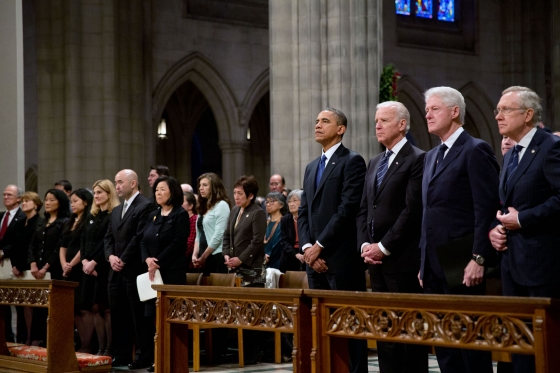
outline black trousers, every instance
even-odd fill
[[[465,349],[441,347],[435,347],[436,354],[441,373],[493,373],[491,352],[470,350]],[[428,261],[426,260],[423,281],[423,286],[425,294],[447,294],[470,295],[485,295],[485,290],[486,286],[485,281],[478,285],[473,287],[467,287],[464,285],[454,289],[450,289],[446,281],[437,277],[432,271]]]
[[[140,301],[136,284],[136,276],[130,273],[114,272],[111,270],[112,277],[108,284],[108,290],[111,319],[111,324],[113,336],[113,356],[128,360],[132,360],[132,337],[134,336],[136,340],[136,348],[140,347],[141,353],[137,361],[148,364],[153,363],[154,357],[154,342],[155,326],[153,322],[153,318],[145,317],[145,305]]]
[[[546,284],[538,286],[526,286],[516,283],[512,276],[510,270],[502,270],[502,285],[503,295],[508,296],[535,297],[545,297],[560,298],[560,283]],[[515,373],[531,373],[536,371],[534,356],[524,355],[512,354],[512,371]]]
[[[308,283],[310,289],[337,290],[362,291],[366,291],[365,280],[365,270],[357,270],[353,272],[336,273],[334,274],[320,273],[313,271],[311,274],[308,270]],[[368,373],[367,348],[367,340],[348,339],[348,345],[350,373]]]
[[[378,357],[380,373],[428,373],[428,347],[419,345],[387,342],[377,342]],[[423,292],[417,277],[417,272],[391,273],[386,273],[383,269],[383,265],[369,265],[370,279],[373,292],[412,293],[418,294]]]

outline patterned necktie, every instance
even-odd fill
[[[379,165],[376,176],[376,188],[378,189],[381,184],[386,173],[388,169],[388,163],[390,156],[394,153],[390,150],[387,150]]]
[[[512,176],[516,170],[518,166],[519,160],[519,154],[523,146],[519,145],[516,145],[512,151],[511,157],[507,167],[507,177],[505,185],[506,192],[507,190],[507,186]]]
[[[439,148],[438,151],[436,164],[435,169],[435,171],[437,171],[439,166],[443,161],[445,153],[445,152],[448,148],[446,144],[445,146],[445,143],[442,143]]]
[[[326,159],[327,159],[326,155],[323,154],[321,158],[320,162],[318,166],[316,177],[316,185],[315,183],[316,188],[317,188],[319,184],[325,168]]]
[[[124,203],[122,212],[121,219],[125,217],[123,216],[125,216],[128,205],[126,201]]]

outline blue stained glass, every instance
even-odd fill
[[[450,22],[454,22],[454,17],[455,13],[454,8],[454,0],[439,0],[438,19],[438,20]]]
[[[417,17],[428,18],[432,19],[432,0],[416,0],[417,9],[416,10],[416,15]]]
[[[410,15],[410,0],[395,0],[396,9],[396,13],[402,15]]]

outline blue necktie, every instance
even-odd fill
[[[315,183],[316,188],[317,188],[319,184],[325,168],[325,164],[327,159],[326,155],[323,154],[319,163],[316,176],[316,185]]]
[[[506,192],[507,190],[507,186],[512,176],[516,170],[518,166],[519,160],[519,153],[523,147],[524,146],[518,145],[516,145],[512,151],[511,157],[507,167],[507,176],[505,186]]]
[[[445,153],[445,152],[448,148],[446,144],[444,143],[442,143],[439,147],[438,151],[436,164],[435,169],[436,172],[439,166],[443,161]]]
[[[394,153],[390,150],[387,150],[379,165],[376,176],[377,180],[376,185],[377,190],[381,184],[386,173],[388,169],[388,163],[390,156]]]

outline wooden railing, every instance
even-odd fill
[[[293,371],[299,373],[323,373],[348,371],[346,338],[372,339],[376,340],[535,355],[536,372],[560,373],[560,301],[547,298],[532,298],[401,294],[281,289],[218,288],[199,286],[174,286],[160,285],[154,287],[158,292],[158,306],[156,348],[156,372],[188,372],[186,358],[188,350],[186,333],[190,324],[195,324],[294,333]]]
[[[357,338],[481,350],[535,355],[537,372],[560,372],[560,319],[560,301],[546,298],[434,295],[345,292],[306,290],[305,295],[312,298],[313,344],[311,357],[312,363],[312,372],[322,373],[347,371],[344,338]]]
[[[311,330],[311,322],[310,299],[303,296],[303,289],[226,288],[222,287],[204,286],[152,285],[158,291],[157,308],[155,361],[156,372],[166,372],[181,373],[188,372],[188,351],[187,338],[188,326],[194,324],[203,326],[294,333],[294,349],[292,354],[294,364],[293,373],[310,372]]]

